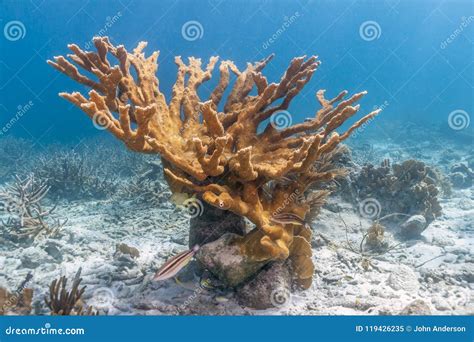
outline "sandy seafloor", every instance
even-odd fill
[[[115,196],[106,200],[90,200],[60,201],[54,215],[69,218],[59,239],[43,239],[30,246],[18,246],[4,240],[0,246],[0,285],[12,289],[17,287],[29,272],[33,272],[34,314],[48,314],[43,298],[52,279],[65,274],[71,279],[79,267],[82,267],[83,285],[87,285],[84,301],[108,315],[151,315],[174,314],[223,315],[361,315],[369,314],[397,315],[409,304],[418,298],[428,305],[431,314],[442,315],[474,314],[472,295],[474,287],[474,188],[454,189],[450,197],[439,196],[443,212],[422,234],[422,238],[403,242],[401,246],[381,256],[372,258],[369,270],[363,270],[361,256],[347,249],[345,229],[341,216],[349,228],[349,240],[360,241],[360,226],[367,230],[371,222],[360,217],[354,205],[342,201],[340,197],[332,196],[318,218],[312,225],[314,231],[313,246],[313,257],[316,270],[313,285],[309,290],[295,293],[280,307],[266,310],[255,310],[239,305],[233,293],[202,289],[189,270],[180,274],[181,284],[172,280],[156,283],[151,280],[156,269],[173,254],[187,249],[188,218],[164,197],[160,204],[149,205]],[[371,153],[357,153],[357,145],[353,146],[353,155],[378,164],[384,157],[401,160],[412,158],[414,152],[392,142],[382,143],[373,141]],[[417,159],[424,161],[429,165],[442,163],[439,149],[422,147],[431,145],[430,141],[419,141]],[[452,163],[460,161],[472,152],[472,146],[465,144],[455,145],[447,140],[442,147],[451,155]],[[138,249],[141,255],[136,259],[115,253],[117,243],[125,243]],[[328,210],[338,205],[339,213]],[[389,231],[389,239],[397,243]]]

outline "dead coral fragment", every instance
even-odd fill
[[[161,163],[154,161],[146,162],[147,167],[145,171],[142,170],[131,178],[129,182],[119,187],[121,198],[129,199],[139,203],[144,203],[151,206],[154,205],[159,205],[167,200],[170,195],[169,189],[164,182]]]
[[[313,167],[315,162],[330,153],[356,129],[379,113],[377,109],[353,124],[346,132],[337,133],[337,129],[358,112],[360,106],[354,104],[367,93],[361,92],[347,98],[347,91],[343,91],[333,98],[326,99],[324,89],[315,94],[321,106],[312,118],[288,127],[277,127],[278,115],[289,108],[291,102],[311,79],[320,64],[316,56],[294,58],[278,83],[270,83],[262,72],[273,56],[251,64],[241,71],[230,61],[221,61],[219,66],[220,76],[216,86],[206,101],[199,97],[198,88],[212,77],[212,73],[218,62],[218,57],[212,57],[205,67],[200,59],[190,57],[187,64],[179,57],[174,58],[178,69],[176,82],[173,87],[171,99],[168,103],[159,88],[159,82],[156,76],[158,51],[146,57],[143,51],[148,43],[142,42],[130,53],[122,46],[113,46],[107,37],[96,37],[94,41],[97,52],[84,51],[74,44],[69,45],[69,60],[62,56],[55,57],[49,64],[91,90],[88,98],[77,92],[59,94],[80,108],[95,122],[99,123],[134,151],[160,154],[164,161],[166,176],[172,190],[199,193],[206,202],[218,208],[229,210],[248,219],[256,225],[257,232],[252,232],[235,242],[246,257],[258,262],[289,258],[297,226],[290,224],[278,224],[270,221],[273,212],[289,212],[304,218],[310,207],[304,195],[289,203],[286,199],[295,193],[302,194],[313,182],[328,182],[336,176],[334,169],[319,173]],[[291,179],[288,184],[275,186],[265,193],[265,184],[283,177]],[[96,77],[91,79],[80,73],[77,66]],[[267,120],[271,120],[262,132],[258,127]],[[235,82],[231,85],[230,74],[237,76]],[[312,262],[307,255],[304,264]],[[112,65],[111,60],[118,60],[118,65]],[[230,94],[224,100],[224,93]],[[294,260],[304,260],[300,256]]]
[[[67,278],[64,276],[58,279],[53,280],[49,289],[50,290],[49,297],[45,297],[44,299],[47,306],[51,311],[51,315],[99,315],[91,306],[84,308],[84,305],[81,299],[86,287],[79,288],[82,278],[80,279],[81,267],[76,274],[70,291],[67,290]]]
[[[62,222],[57,220],[51,224],[47,223],[47,217],[55,210],[55,206],[48,210],[42,208],[41,201],[49,191],[49,187],[45,181],[37,180],[32,174],[24,178],[15,175],[15,181],[0,192],[0,202],[3,208],[10,216],[6,222],[1,221],[1,225],[9,235],[19,240],[25,239],[29,239],[33,240],[39,237],[54,237],[58,235],[60,229],[63,227],[67,220]]]
[[[121,253],[127,255],[131,256],[133,258],[138,258],[140,255],[140,253],[138,249],[132,246],[130,246],[124,243],[119,243],[121,244],[116,244],[116,250],[115,254]]]
[[[38,159],[35,165],[35,175],[42,179],[46,179],[51,194],[67,199],[88,198],[104,198],[114,193],[117,187],[117,178],[116,174],[106,174],[103,170],[102,163],[107,159],[103,155],[101,160],[93,160],[93,154],[89,151],[60,150],[56,151],[50,151],[47,156],[43,156]],[[110,160],[111,151],[109,149],[109,157],[107,160]]]

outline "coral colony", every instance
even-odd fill
[[[272,261],[284,261],[291,273],[294,287],[307,288],[311,285],[314,268],[311,258],[311,230],[304,216],[323,203],[321,196],[314,196],[314,184],[326,184],[342,173],[339,167],[322,171],[317,166],[335,151],[340,143],[346,139],[359,127],[378,114],[379,109],[369,113],[341,134],[335,131],[359,111],[359,105],[354,104],[367,93],[361,92],[347,98],[348,91],[343,91],[333,98],[327,99],[324,90],[319,90],[315,95],[321,106],[313,117],[301,123],[280,127],[275,123],[279,114],[285,114],[291,102],[309,81],[320,64],[315,56],[294,58],[278,83],[270,83],[261,72],[273,57],[272,55],[241,70],[231,61],[212,57],[204,68],[200,59],[191,56],[186,64],[179,56],[174,59],[178,69],[170,101],[166,101],[156,76],[159,52],[153,52],[148,58],[143,51],[148,43],[142,42],[130,53],[122,46],[113,46],[105,36],[93,39],[97,52],[84,51],[74,44],[68,46],[72,53],[67,58],[60,55],[47,63],[91,90],[87,97],[78,92],[59,94],[80,108],[95,122],[104,127],[132,151],[161,155],[167,182],[174,193],[189,193],[217,208],[247,219],[254,224],[254,228],[242,234],[225,234],[218,240],[225,253],[217,253],[205,248],[208,241],[201,241],[197,257],[211,273],[228,286],[240,285]],[[197,89],[211,78],[216,65],[220,73],[218,82],[207,100],[201,99]],[[225,257],[231,255],[241,260],[237,269],[227,270]],[[84,76],[75,65],[94,75],[95,80]],[[113,66],[111,57],[119,62]],[[231,82],[231,74],[235,75],[235,81]]]

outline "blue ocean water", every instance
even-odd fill
[[[161,90],[168,98],[176,75],[174,56],[196,56],[205,60],[214,55],[233,60],[239,68],[275,52],[275,57],[263,73],[272,81],[277,82],[293,57],[304,55],[318,55],[323,64],[290,108],[295,122],[313,115],[318,106],[314,94],[319,89],[327,89],[329,96],[345,89],[352,93],[367,89],[369,93],[361,102],[363,112],[369,112],[376,106],[385,109],[371,130],[393,121],[448,125],[448,116],[454,111],[464,122],[463,133],[471,134],[474,124],[468,125],[473,112],[474,66],[473,62],[474,20],[473,2],[469,0],[372,0],[311,1],[301,0],[204,0],[200,1],[184,0],[121,0],[117,1],[1,0],[0,24],[0,125],[9,127],[3,133],[27,138],[44,145],[52,141],[73,141],[89,136],[108,134],[95,129],[81,111],[56,95],[61,91],[86,90],[46,64],[46,60],[68,52],[67,44],[74,43],[85,49],[93,49],[91,38],[100,35],[109,36],[113,44],[123,44],[131,51],[141,39],[149,43],[146,52],[161,51],[158,74]],[[8,124],[20,112],[21,119]],[[453,139],[458,131],[453,129]]]

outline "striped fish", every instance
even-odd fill
[[[292,213],[279,213],[271,216],[270,220],[273,222],[280,224],[286,225],[287,224],[300,225],[304,225],[305,224],[304,220],[297,215]]]
[[[160,281],[168,279],[173,277],[183,268],[187,265],[197,252],[199,250],[199,246],[195,245],[192,249],[182,252],[173,257],[167,261],[165,263],[162,267],[158,270],[153,279],[156,281]]]

